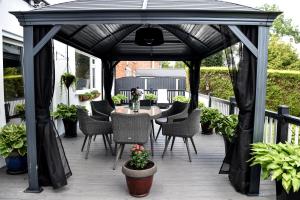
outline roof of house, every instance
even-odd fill
[[[136,69],[136,71],[135,75],[139,77],[186,77],[186,71],[183,69]]]

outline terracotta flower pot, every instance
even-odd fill
[[[210,128],[210,123],[201,123],[202,132],[201,133],[206,135],[210,135],[213,134],[213,128]]]
[[[144,197],[148,195],[150,191],[152,184],[153,180],[153,176],[156,172],[157,171],[157,167],[154,162],[150,161],[148,165],[149,165],[149,167],[145,169],[141,170],[136,170],[131,168],[129,164],[129,160],[123,165],[122,170],[123,174],[126,176],[126,180],[128,188],[130,195],[134,196],[135,197]]]

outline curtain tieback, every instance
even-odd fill
[[[37,123],[48,123],[50,120],[50,113],[49,109],[37,109],[36,112]]]

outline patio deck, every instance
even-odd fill
[[[198,151],[198,156],[193,152],[191,147],[193,162],[189,163],[185,146],[182,140],[178,138],[175,143],[173,153],[168,150],[163,161],[161,156],[164,146],[164,139],[162,135],[154,146],[155,155],[154,160],[158,166],[158,171],[155,176],[153,186],[150,195],[144,199],[166,200],[170,199],[174,200],[179,199],[220,200],[243,200],[247,199],[256,200],[271,200],[275,199],[275,187],[273,183],[269,181],[262,181],[261,188],[261,193],[259,197],[247,197],[236,192],[230,184],[226,175],[219,175],[218,171],[224,155],[224,150],[222,138],[216,135],[204,136],[206,135],[196,135],[195,141]],[[122,162],[128,158],[129,146],[125,147],[124,154],[121,161],[119,161],[117,169],[113,172],[112,167],[114,158],[109,151],[105,151],[102,139],[102,137],[98,137],[92,144],[88,161],[84,159],[84,153],[80,152],[83,139],[83,135],[79,133],[77,138],[71,139],[63,139],[65,150],[73,173],[72,177],[68,179],[68,185],[62,189],[53,191],[51,187],[46,187],[42,193],[38,194],[29,194],[23,192],[27,185],[27,175],[14,176],[6,175],[5,169],[0,169],[0,200],[7,200],[75,200],[114,199],[118,200],[127,199],[135,199],[128,195],[124,176],[121,172],[121,168]]]

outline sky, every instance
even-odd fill
[[[280,10],[284,12],[285,16],[292,19],[295,25],[299,27],[300,29],[300,14],[299,9],[300,5],[300,1],[296,0],[226,0],[226,1],[240,4],[245,5],[252,7],[259,7],[267,3],[268,4],[275,4],[279,6]],[[69,0],[46,0],[51,4],[55,4],[57,3],[71,1]]]

